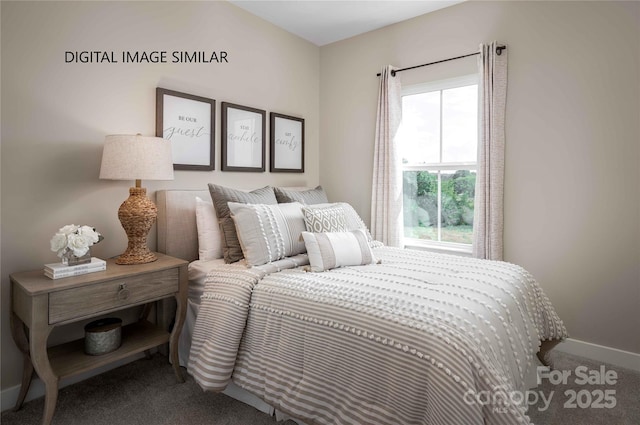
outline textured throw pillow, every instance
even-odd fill
[[[366,225],[354,208],[349,204],[344,202],[340,202],[339,205],[344,209],[345,213],[345,217],[347,229],[350,231],[358,229],[362,229],[370,241],[372,238],[370,232]]]
[[[242,247],[245,259],[249,265],[254,266],[260,265],[305,252],[305,245],[300,236],[305,229],[304,219],[302,212],[302,204],[296,202],[276,205],[254,205],[229,202],[228,206],[235,224],[238,238]]]
[[[212,203],[203,200],[199,197],[196,197],[196,221],[198,238],[199,254],[199,259],[204,261],[223,258],[222,245],[222,237],[215,210]]]
[[[310,205],[314,204],[327,203],[328,201],[326,194],[321,186],[318,186],[314,189],[299,191],[290,189],[280,188],[274,188],[275,193],[278,203],[282,203],[299,202],[304,205]]]
[[[356,211],[350,204],[343,202],[339,202],[337,203],[331,203],[319,204],[306,207],[308,209],[314,208],[315,209],[322,209],[338,207],[342,208],[344,212],[345,216],[345,225],[347,231],[351,231],[361,229],[365,232],[369,241],[372,241],[373,239],[365,223],[360,217]]]
[[[373,264],[378,263],[368,243],[367,236],[363,230],[359,229],[351,232],[338,232],[318,233],[302,232],[310,263],[312,272],[320,272],[339,267]]]
[[[344,209],[339,205],[325,208],[311,208],[307,207],[303,208],[303,213],[306,227],[306,231],[315,233],[326,232],[342,232],[347,231]]]
[[[209,184],[209,189],[222,234],[223,252],[224,258],[226,263],[232,263],[241,260],[243,256],[242,250],[237,237],[235,225],[230,215],[230,211],[227,202],[233,202],[251,204],[277,204],[273,189],[269,186],[249,192],[245,192],[238,190],[212,184]]]

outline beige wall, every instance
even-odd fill
[[[575,339],[640,353],[640,174],[640,2],[468,2],[321,48],[321,135],[320,166],[321,184],[337,198],[349,199],[365,218],[369,217],[378,71],[386,64],[405,67],[477,51],[478,43],[496,40],[509,45],[509,76],[507,105],[504,244],[506,260],[524,266],[539,280]],[[464,74],[476,64],[472,58],[400,73],[404,84]]]
[[[225,2],[120,2],[12,3],[2,2],[2,179],[2,308],[2,390],[18,384],[23,363],[9,333],[9,273],[38,268],[57,259],[48,247],[51,236],[62,225],[72,223],[94,225],[106,238],[94,248],[94,255],[104,258],[119,254],[126,246],[126,236],[117,219],[117,208],[128,195],[129,182],[103,181],[98,179],[103,140],[106,134],[130,133],[155,134],[155,87],[162,87],[217,99],[216,172],[177,171],[173,182],[142,182],[152,195],[157,189],[174,188],[205,189],[208,182],[247,188],[267,185],[317,185],[319,177],[319,48]],[[240,173],[220,172],[219,130],[221,100],[306,118],[306,172],[302,174]],[[228,51],[229,64],[64,64],[64,52],[68,50],[214,50]]]

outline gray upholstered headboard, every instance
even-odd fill
[[[208,190],[162,190],[156,192],[156,204],[158,209],[157,228],[157,248],[159,252],[175,257],[190,261],[198,260],[198,239],[196,223],[196,197],[206,200],[210,200],[210,194]]]
[[[211,197],[208,190],[161,190],[156,192],[156,204],[158,209],[157,226],[157,250],[168,255],[190,261],[197,260],[199,256],[196,220],[196,197],[209,201]],[[286,187],[291,190],[306,190],[310,187]]]

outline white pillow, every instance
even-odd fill
[[[222,242],[222,237],[215,210],[212,202],[207,202],[196,196],[196,221],[198,237],[199,253],[199,259],[205,261],[222,258],[223,257]]]
[[[302,204],[297,202],[271,205],[265,204],[247,204],[227,202],[235,225],[238,238],[247,264],[251,266],[256,266],[268,263],[305,252],[305,245],[301,238],[301,234],[305,229],[305,225],[302,210]]]
[[[312,272],[320,272],[340,267],[373,264],[378,263],[369,245],[368,239],[364,230],[359,229],[349,232],[334,232],[318,233],[302,232],[310,263]]]

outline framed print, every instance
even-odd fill
[[[209,171],[215,169],[214,160],[215,100],[198,96],[182,93],[161,88],[156,88],[156,136],[169,140],[172,146],[172,155],[175,170],[198,170]]]
[[[265,131],[266,111],[230,103],[221,102],[222,130],[221,141],[222,171],[265,172]]]
[[[270,172],[293,172],[300,173],[304,172],[304,119],[271,112],[270,115]]]

